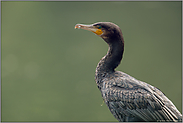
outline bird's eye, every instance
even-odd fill
[[[99,26],[98,25],[98,29],[101,29],[103,27]]]

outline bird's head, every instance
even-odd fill
[[[108,43],[111,43],[109,42],[117,40],[122,39],[122,34],[121,30],[116,24],[109,22],[98,22],[90,25],[78,24],[75,25],[75,30],[76,28],[78,29],[82,29],[91,31],[97,35],[102,38]]]

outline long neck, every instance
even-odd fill
[[[123,53],[124,49],[124,43],[123,38],[119,39],[116,41],[112,41],[114,42],[110,41],[113,43],[108,43],[109,47],[107,54],[101,59],[97,66],[96,71],[96,76],[98,76],[98,78],[101,74],[105,73],[109,73],[114,72],[116,67],[119,65],[122,58]]]

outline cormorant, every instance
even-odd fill
[[[109,22],[99,22],[90,25],[78,24],[75,25],[75,28],[81,29],[88,30],[93,32],[104,40],[109,46],[108,52],[100,61],[97,66],[95,74],[95,80],[105,102],[111,112],[118,121],[150,121],[155,122],[159,121],[168,122],[173,122],[182,121],[182,115],[177,109],[171,101],[157,88],[150,85],[144,82],[138,80],[123,72],[119,71],[115,71],[115,69],[120,63],[122,59],[124,48],[124,39],[120,28],[116,24]]]

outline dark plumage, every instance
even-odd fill
[[[171,101],[158,89],[144,82],[138,80],[134,78],[127,74],[120,71],[115,71],[115,68],[119,65],[122,58],[123,53],[124,49],[124,40],[120,28],[116,25],[112,23],[108,22],[100,22],[90,25],[77,24],[74,28],[79,28],[91,31],[101,37],[109,46],[108,52],[100,61],[97,66],[95,76],[95,80],[105,102],[111,112],[118,121],[163,121],[171,122],[182,121],[182,115],[177,109]]]

